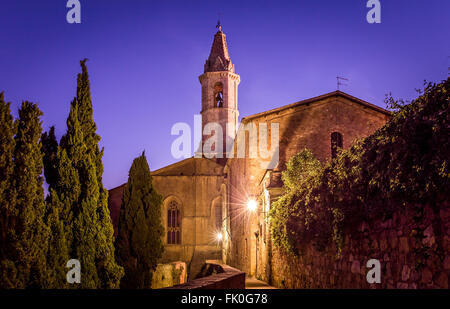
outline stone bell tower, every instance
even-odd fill
[[[231,149],[233,141],[236,135],[238,127],[238,86],[240,82],[240,76],[236,74],[228,52],[225,33],[223,33],[219,22],[217,26],[218,30],[215,35],[210,54],[204,66],[204,73],[199,78],[202,89],[202,108],[201,112],[202,118],[202,133],[210,132],[210,135],[203,135],[202,140],[202,145],[203,149],[207,148],[211,145],[212,141],[211,137],[215,134],[221,133],[223,137],[222,140],[223,144],[221,150],[219,145],[214,145],[211,149],[213,150],[209,157],[213,155],[218,163],[224,163],[226,160],[226,155],[227,149]],[[214,128],[218,123],[221,128],[222,132],[215,132]],[[208,155],[204,153],[204,156],[208,157]]]

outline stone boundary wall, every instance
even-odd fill
[[[164,288],[167,289],[245,289],[245,273],[241,271],[224,264],[214,264],[214,266],[218,266],[223,269],[223,272],[215,274],[205,277],[193,280],[183,284],[176,285],[172,287]]]
[[[289,255],[276,249],[272,253],[272,269],[271,284],[281,288],[406,288],[410,289],[421,288],[449,288],[450,260],[450,203],[447,202],[434,212],[430,207],[426,206],[421,214],[409,210],[405,210],[396,214],[390,220],[361,224],[356,232],[346,234],[341,257],[336,257],[336,248],[329,248],[319,252],[310,245],[306,245],[302,254],[298,256]],[[381,283],[367,284],[366,276],[368,269],[365,264],[371,259],[379,259],[381,266]]]
[[[169,263],[163,264],[158,264],[154,272],[153,272],[151,289],[158,289],[166,287],[170,287],[178,284],[182,284],[186,282],[187,278],[186,263],[181,261]]]

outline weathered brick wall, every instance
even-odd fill
[[[450,259],[450,204],[441,205],[440,211],[434,213],[430,207],[425,207],[424,216],[418,220],[417,213],[410,210],[397,213],[389,220],[360,224],[357,233],[347,234],[341,257],[337,259],[335,247],[329,248],[322,252],[318,252],[310,245],[305,245],[304,253],[297,257],[287,255],[275,249],[273,250],[272,271],[272,284],[279,287],[292,288],[445,288],[449,288]],[[367,271],[366,264],[369,259],[378,259],[381,264],[381,284],[368,284],[366,278]]]

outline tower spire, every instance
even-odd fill
[[[214,38],[209,57],[206,61],[204,68],[204,72],[211,72],[226,71],[234,73],[234,67],[229,56],[226,39],[226,35],[222,31],[220,20],[220,17],[216,26],[218,30],[215,35]]]
[[[216,27],[218,30],[215,34],[209,57],[204,66],[204,73],[198,78],[201,84],[202,94],[202,107],[201,111],[202,121],[202,139],[195,157],[199,154],[211,159],[215,158],[217,163],[222,164],[226,163],[228,154],[231,153],[234,139],[237,133],[239,112],[238,109],[238,86],[240,82],[240,76],[234,72],[234,67],[228,53],[227,45],[225,35],[221,30],[220,17]]]

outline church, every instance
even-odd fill
[[[201,112],[203,133],[210,123],[220,124],[223,137],[219,139],[223,145],[212,145],[216,156],[205,155],[195,156],[151,172],[153,185],[163,197],[162,218],[165,234],[163,238],[165,251],[160,263],[181,261],[186,263],[189,280],[194,278],[206,260],[220,260],[224,263],[242,270],[249,276],[255,276],[263,280],[270,281],[272,271],[271,254],[272,250],[268,214],[272,202],[283,193],[281,174],[290,158],[305,148],[310,149],[318,159],[324,162],[335,156],[338,148],[349,148],[355,140],[371,135],[389,120],[390,112],[375,105],[340,91],[336,91],[244,117],[239,124],[238,93],[240,77],[236,72],[228,51],[225,35],[220,26],[214,37],[209,57],[204,66],[204,72],[199,78],[201,86]],[[109,191],[109,206],[116,235],[124,184]],[[252,147],[252,140],[257,144],[270,144],[270,157],[260,158],[248,155]],[[239,136],[248,142],[244,144],[245,156],[229,155],[237,149],[229,146]],[[276,128],[277,133],[270,129],[268,135],[252,134],[251,128],[271,128]],[[211,136],[203,134],[200,150],[210,141]],[[276,139],[270,139],[276,134]]]

